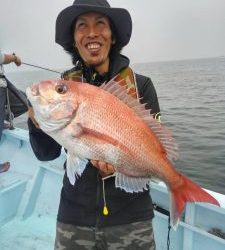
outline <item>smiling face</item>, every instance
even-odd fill
[[[78,51],[80,55],[86,64],[92,66],[101,74],[102,74],[108,71],[109,63],[109,53],[112,43],[112,34],[110,26],[109,19],[105,16],[101,14],[93,12],[88,12],[90,13],[83,14],[78,17],[75,24],[74,35],[74,40]]]

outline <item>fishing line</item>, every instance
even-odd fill
[[[105,195],[105,180],[109,178],[113,177],[117,174],[114,173],[110,175],[102,178],[102,182],[103,194],[103,200],[104,204],[103,211],[103,215],[107,216],[109,213],[107,206]]]
[[[57,73],[61,75],[62,73],[58,71],[57,71],[47,68],[40,66],[39,66],[32,64],[23,62],[20,64],[22,64],[33,67],[41,69],[52,72]]]

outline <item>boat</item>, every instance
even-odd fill
[[[56,223],[56,218],[64,171],[63,166],[66,156],[63,152],[60,157],[53,161],[46,162],[42,162],[36,159],[29,142],[29,135],[27,130],[19,128],[11,130],[4,130],[0,146],[0,163],[10,159],[11,165],[10,171],[0,174],[0,250],[35,250],[40,249],[49,250],[53,249],[54,243]],[[167,190],[163,183],[152,182],[150,190],[155,209],[155,217],[153,221],[153,225],[157,250],[225,250],[225,195],[207,190],[211,194],[219,201],[222,207],[218,207],[204,203],[192,203],[187,205],[176,231],[168,226],[169,216],[169,198]]]

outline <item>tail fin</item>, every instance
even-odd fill
[[[210,203],[215,205],[220,206],[217,200],[186,177],[182,175],[181,176],[182,180],[183,178],[183,184],[176,189],[169,190],[171,191],[171,211],[170,209],[171,217],[171,223],[173,228],[176,229],[176,227],[179,221],[179,219],[185,206],[187,202],[203,202]]]

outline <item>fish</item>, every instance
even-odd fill
[[[66,170],[69,180],[72,185],[76,185],[76,179],[81,176],[89,160],[98,160],[106,162],[114,166],[115,170],[115,186],[129,192],[141,192],[148,189],[150,182],[153,178],[163,181],[166,185],[170,195],[170,219],[172,227],[176,229],[181,216],[187,202],[205,202],[220,206],[218,201],[186,176],[178,171],[175,167],[173,162],[178,158],[178,146],[171,132],[161,123],[159,123],[141,101],[128,95],[125,87],[123,87],[113,79],[97,87],[87,83],[62,80],[48,80],[39,82],[27,88],[26,93],[29,100],[33,108],[35,117],[41,129],[67,150],[67,165]]]

